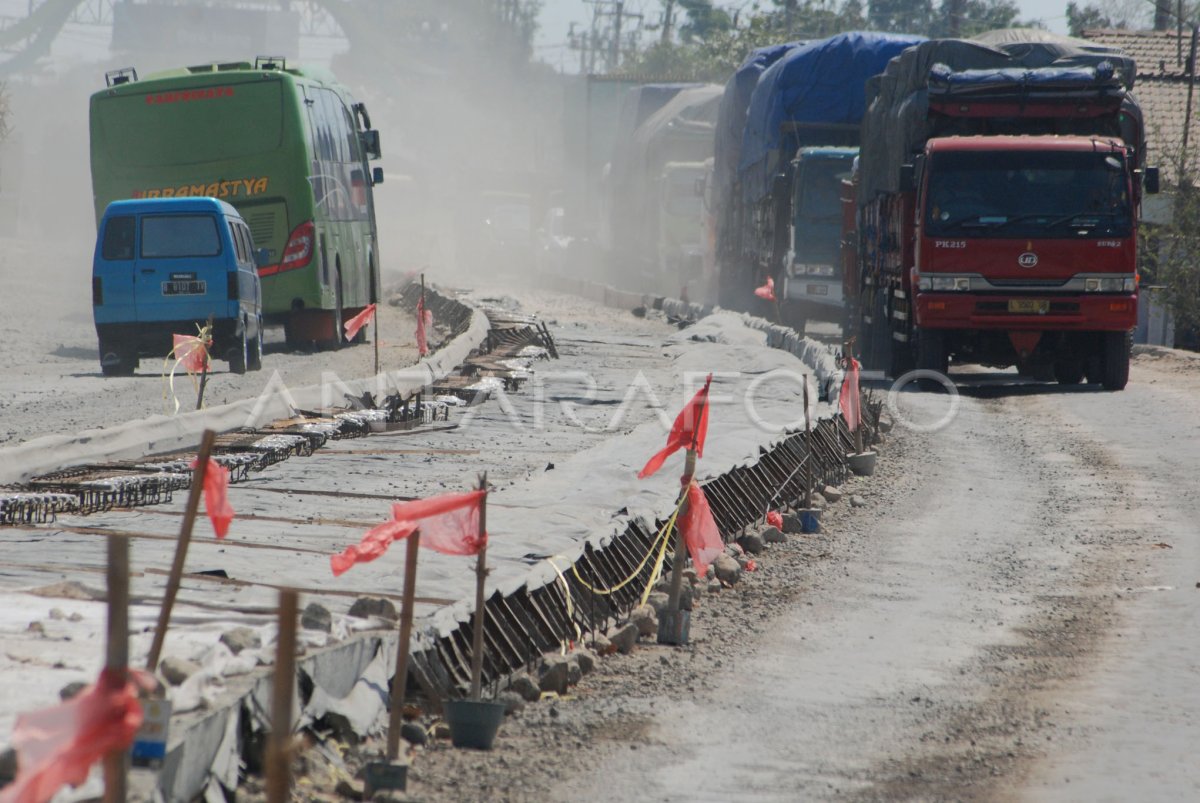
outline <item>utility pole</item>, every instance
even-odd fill
[[[963,13],[963,0],[949,0],[947,7],[949,19],[948,22],[948,34],[950,38],[959,38],[961,30],[961,24]]]
[[[610,55],[608,69],[610,73],[615,71],[619,67],[620,59],[620,44],[622,23],[622,19],[624,11],[624,2],[621,0],[616,0],[613,13],[614,17],[612,38],[610,44]]]

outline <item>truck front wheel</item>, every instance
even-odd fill
[[[1102,386],[1107,390],[1123,390],[1126,386],[1128,381],[1132,344],[1132,332],[1105,332],[1104,337]]]
[[[937,329],[921,329],[918,334],[917,359],[917,365],[919,369],[934,371],[943,374],[947,374],[949,361],[947,353],[945,331]]]

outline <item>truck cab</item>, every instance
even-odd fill
[[[1136,225],[1140,188],[1130,148],[1116,139],[1047,135],[1037,136],[948,137],[929,140],[917,166],[920,174],[912,281],[920,367],[944,372],[951,355],[968,362],[1046,370],[1062,383],[1073,384],[1088,376],[1112,385],[1123,384],[1129,354],[1122,344],[1137,319]]]
[[[781,298],[795,304],[802,317],[841,322],[843,308],[841,256],[842,212],[841,192],[842,182],[850,176],[859,149],[849,147],[802,147],[792,165],[793,180],[789,239],[790,247],[786,256]]]

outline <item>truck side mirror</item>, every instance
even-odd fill
[[[375,166],[372,170],[371,178],[372,186],[384,183],[384,172],[382,167]]]
[[[1144,181],[1143,183],[1145,192],[1149,194],[1157,194],[1160,190],[1160,176],[1158,167],[1146,167],[1144,174]]]
[[[264,247],[256,250],[254,254],[255,262],[258,267],[264,267],[270,263],[270,250]]]
[[[360,132],[359,134],[363,149],[369,159],[377,159],[381,157],[381,149],[379,131],[375,129],[369,129]]]
[[[915,166],[911,163],[900,166],[899,177],[899,190],[903,192],[912,192],[916,190],[916,175]]]

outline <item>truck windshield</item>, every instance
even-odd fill
[[[794,212],[792,238],[792,248],[796,262],[828,268],[837,264],[841,233],[841,180],[850,176],[852,160],[840,158],[809,158],[800,160],[794,192]]]
[[[929,166],[924,218],[927,235],[987,238],[1076,238],[1129,236],[1132,224],[1132,209],[1124,160],[1113,152],[1087,152],[974,151],[934,153]]]

